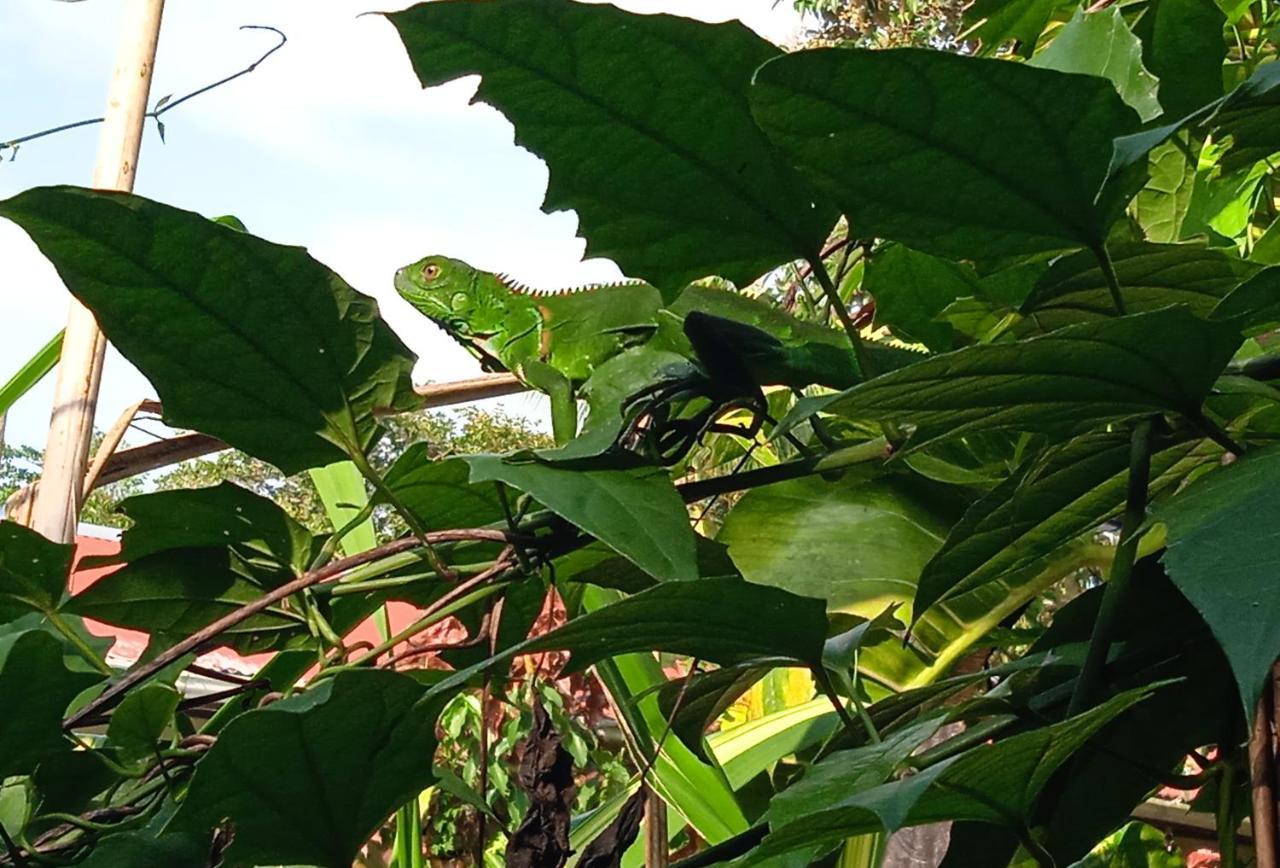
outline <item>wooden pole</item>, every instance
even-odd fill
[[[74,538],[80,505],[106,346],[106,342],[92,314],[74,299],[69,310],[44,458],[41,483],[32,518],[32,528],[55,541],[70,542]],[[118,44],[116,64],[112,74],[92,184],[93,188],[130,192],[133,188],[162,15],[165,0],[124,0],[123,30]]]

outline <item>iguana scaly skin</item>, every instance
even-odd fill
[[[764,385],[850,387],[862,379],[846,338],[835,330],[796,319],[771,306],[730,291],[691,284],[665,309],[658,289],[641,282],[600,285],[553,292],[536,291],[503,276],[480,271],[459,260],[431,255],[397,271],[394,285],[400,295],[475,354],[488,369],[504,368],[551,397],[553,430],[559,444],[573,438],[577,423],[576,392],[599,366],[630,348],[644,344],[694,360],[718,383],[737,378],[728,389],[757,390]]]

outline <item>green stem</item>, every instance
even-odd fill
[[[828,672],[823,667],[813,667],[811,671],[819,688],[828,699],[839,717],[844,727],[855,738],[859,728],[858,724],[840,699]],[[867,736],[878,743],[880,739],[874,727],[868,719]]]
[[[496,583],[481,588],[460,598],[430,615],[420,619],[384,641],[376,647],[367,651],[348,666],[359,667],[375,660],[383,654],[393,649],[398,645],[449,616],[508,587],[510,583]]]
[[[860,671],[858,667],[858,653],[855,649],[853,656],[852,674],[850,694],[857,714],[863,725],[871,742],[875,744],[881,743],[882,739],[880,734],[864,705],[860,696]]]
[[[887,459],[889,455],[889,443],[882,437],[873,440],[840,449],[815,458],[810,458],[759,468],[742,473],[685,483],[677,486],[682,498],[688,503],[719,495],[797,478],[844,469],[858,464]]]
[[[1237,865],[1234,805],[1233,806],[1234,788],[1236,771],[1233,763],[1227,762],[1224,766],[1222,777],[1219,783],[1218,801],[1215,820],[1217,831],[1221,864],[1222,868],[1233,868]]]
[[[824,291],[828,301],[835,312],[850,341],[863,379],[871,379],[877,373],[865,345],[845,305],[839,297],[838,290],[827,271],[825,265],[819,256],[813,255],[806,259],[811,267],[813,275],[817,278]]]
[[[1098,688],[1118,622],[1127,600],[1140,535],[1139,530],[1145,519],[1151,455],[1151,419],[1144,419],[1136,424],[1131,437],[1130,460],[1127,497],[1120,538],[1084,662],[1067,710],[1067,717],[1073,717],[1088,708]]]
[[[377,492],[381,494],[406,523],[412,532],[421,542],[434,569],[441,575],[449,575],[449,570],[435,549],[427,540],[427,530],[413,513],[403,503],[398,496],[385,482],[380,473],[373,468],[364,454],[359,452],[353,452],[351,456],[353,462],[364,478],[372,484]]]
[[[330,586],[323,586],[317,589],[318,593],[336,597],[402,587],[439,578],[438,574],[433,571],[425,571],[418,573],[352,582],[340,582]],[[451,568],[453,573],[458,576],[470,576],[482,572],[490,566],[490,562],[457,565]]]
[[[109,676],[115,674],[113,670],[71,626],[65,622],[56,610],[51,610],[44,613],[49,622],[59,633],[63,635],[81,656],[102,674]]]
[[[1099,264],[1118,315],[1122,316],[1126,315],[1127,311],[1122,295],[1118,277],[1115,271],[1113,262],[1105,245],[1101,243],[1091,249],[1099,263]]]

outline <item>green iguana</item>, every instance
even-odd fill
[[[720,392],[715,398],[743,397],[765,385],[784,385],[796,388],[817,384],[843,390],[861,381],[859,368],[844,334],[823,326],[798,320],[771,306],[734,292],[693,284],[682,291],[671,305],[664,307],[658,289],[638,281],[554,291],[537,291],[503,276],[484,272],[456,259],[430,255],[397,271],[394,284],[398,293],[477,356],[487,370],[508,370],[551,398],[553,431],[558,444],[573,438],[577,421],[576,394],[597,368],[627,350],[641,345],[668,351],[695,362]],[[885,369],[901,365],[886,359]]]

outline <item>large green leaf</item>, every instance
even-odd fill
[[[978,278],[971,267],[918,252],[902,245],[894,244],[877,253],[867,266],[861,288],[875,299],[875,322],[878,327],[886,325],[901,339],[922,343],[934,350],[943,351],[951,348],[953,327],[949,322],[939,321],[939,314],[958,298],[979,294]]]
[[[427,528],[436,529],[478,527],[503,520],[504,514],[496,484],[473,484],[470,480],[471,471],[466,461],[459,458],[433,460],[430,455],[431,444],[417,443],[405,450],[385,473],[384,482],[402,504],[412,512]],[[375,495],[375,500],[384,501],[383,495]]]
[[[872,618],[891,604],[900,604],[899,618],[910,619],[917,580],[964,508],[945,488],[910,480],[887,479],[868,482],[848,478],[815,485],[815,480],[799,480],[758,488],[744,496],[729,514],[719,540],[728,543],[730,554],[748,579],[827,599],[830,607]],[[875,680],[898,690],[926,684],[940,676],[976,642],[1052,582],[1083,564],[1095,565],[1102,553],[1092,544],[1069,543],[1038,563],[1041,569],[1006,573],[926,611],[921,608],[908,645],[894,638],[860,650],[859,669]]]
[[[0,717],[0,778],[29,773],[45,758],[72,749],[62,733],[61,722],[70,702],[100,676],[70,670],[64,665],[64,645],[44,630],[27,630],[0,636],[0,705],[5,711]]]
[[[1242,339],[1234,323],[1205,323],[1180,306],[1068,326],[1045,335],[1013,343],[974,346],[930,358],[864,383],[826,401],[825,411],[856,418],[917,425],[908,449],[916,449],[938,438],[986,430],[1043,430],[1172,410],[1196,418],[1202,401]]]
[[[31,611],[48,613],[56,609],[64,596],[74,547],[52,542],[38,533],[12,521],[0,521],[0,623],[10,621]]]
[[[1219,301],[1252,273],[1256,267],[1220,250],[1196,244],[1125,243],[1111,247],[1113,264],[1127,312],[1140,313],[1182,303],[1198,316],[1207,317]],[[1116,315],[1115,305],[1098,261],[1088,253],[1079,253],[1059,259],[1041,278],[1022,306],[1021,312],[1029,321],[1019,325],[1025,331],[1048,331],[1078,322]]]
[[[717,539],[726,545],[736,566],[749,581],[776,586],[798,594],[826,599],[829,609],[873,617],[891,603],[909,604],[915,593],[916,577],[944,539],[952,520],[959,514],[959,504],[947,501],[945,490],[910,479],[887,478],[870,481],[847,477],[830,483],[808,478],[759,487],[745,494],[731,510]]]
[[[757,73],[751,97],[756,118],[770,137],[834,199],[860,233],[897,240],[923,251],[961,258],[983,257],[1100,245],[1128,195],[1117,189],[1098,199],[1115,137],[1133,131],[1137,118],[1105,80],[931,50],[911,49],[884,50],[828,49],[795,53],[766,63]]]
[[[1250,719],[1258,696],[1276,658],[1280,655],[1280,602],[1270,590],[1280,559],[1274,540],[1280,509],[1274,492],[1280,483],[1280,448],[1272,447],[1254,451],[1230,466],[1203,478],[1157,509],[1154,516],[1168,525],[1168,548],[1162,560],[1170,577],[1210,626],[1234,672],[1246,719]]]
[[[111,557],[111,562],[133,562],[156,553],[180,548],[234,546],[248,557],[260,558],[298,576],[308,568],[313,552],[313,536],[273,501],[225,480],[213,487],[159,491],[130,497],[121,502],[118,509],[133,522],[122,536],[120,553]]]
[[[446,0],[390,14],[424,87],[472,74],[482,75],[477,97],[501,109],[516,127],[516,140],[547,161],[551,176],[544,208],[577,210],[590,254],[610,257],[626,272],[671,291],[712,272],[743,285],[779,263],[815,253],[836,217],[826,204],[816,206],[810,190],[776,154],[752,120],[746,97],[753,70],[780,52],[738,22],[711,25],[666,15],[635,15],[604,5],[509,0],[481,3]]]
[[[1142,44],[1128,27],[1119,8],[1113,6],[1094,12],[1086,12],[1084,8],[1077,8],[1071,19],[1055,36],[1050,44],[1029,61],[1030,66],[1101,77],[1110,80],[1124,102],[1137,112],[1144,122],[1161,115],[1161,105],[1155,96],[1159,81],[1143,65]]]
[[[291,473],[363,452],[380,430],[373,413],[379,407],[406,406],[413,398],[409,376],[413,358],[379,317],[376,302],[360,294],[300,248],[277,245],[184,211],[134,196],[66,187],[32,189],[0,203],[0,215],[17,222],[51,261],[70,290],[94,312],[110,341],[147,376],[163,400],[167,424],[212,434]]]
[[[60,331],[33,356],[6,382],[0,388],[0,415],[4,415],[14,403],[38,383],[57,365],[61,352],[64,332]]]
[[[1080,436],[1034,459],[971,506],[921,572],[915,602],[916,617],[936,604],[989,582],[1022,579],[1043,570],[1067,543],[1093,530],[1123,509],[1126,498],[1130,445],[1126,432],[1101,432]],[[1191,470],[1217,459],[1222,450],[1208,441],[1190,440],[1157,450],[1151,458],[1151,495],[1182,480]]]
[[[498,480],[525,492],[551,510],[604,543],[659,580],[696,578],[698,574],[695,540],[684,505],[666,473],[659,468],[641,467],[626,470],[604,469],[568,469],[534,461],[513,461],[490,455],[466,456],[472,483]]]
[[[137,759],[152,758],[158,751],[157,741],[172,723],[182,695],[168,684],[155,681],[144,684],[127,694],[111,715],[108,728],[108,735],[111,745],[119,749],[125,757]]]
[[[342,673],[305,693],[240,716],[227,725],[216,744],[197,765],[188,793],[166,831],[203,832],[229,819],[236,832],[226,859],[230,865],[350,865],[363,842],[392,811],[422,791],[431,782],[436,720],[444,698],[418,704],[424,688],[408,676],[383,670]]]
[[[734,578],[713,578],[687,582],[667,582],[583,614],[547,634],[524,641],[441,682],[433,691],[446,691],[465,683],[481,672],[505,666],[513,657],[551,650],[567,650],[572,654],[567,671],[580,671],[600,661],[627,653],[659,651],[690,656],[706,661],[728,665],[753,657],[784,658],[796,665],[819,666],[828,623],[823,602]],[[767,631],[758,628],[765,621],[770,625]]]
[[[232,552],[224,548],[181,548],[156,553],[132,562],[102,578],[67,602],[64,607],[69,611],[117,626],[171,636],[188,635],[261,596],[264,589],[249,578],[253,575]],[[281,608],[270,608],[229,629],[222,637],[240,641],[255,636],[293,632],[305,626],[298,616],[289,617]]]
[[[825,609],[821,601],[735,578],[714,578],[691,582],[665,583],[586,614],[541,637],[530,640],[512,653],[531,653],[542,650],[571,650],[570,668],[577,672],[597,661],[619,654],[659,650],[723,664],[733,663],[745,657],[784,657],[801,664],[818,665],[827,628]],[[769,630],[760,630],[761,623],[768,623]]]
[[[1226,17],[1214,0],[1152,0],[1134,30],[1142,39],[1145,65],[1160,81],[1158,97],[1165,115],[1171,118],[1182,117],[1223,95],[1223,63],[1227,54],[1223,31]]]
[[[906,826],[946,820],[968,819],[1006,825],[1025,822],[1049,778],[1104,725],[1147,695],[1147,691],[1130,691],[1076,717],[973,749],[952,760],[943,762],[905,778],[854,792],[813,805],[808,812],[797,812],[790,821],[771,826],[769,835],[743,864],[749,865],[814,844],[829,844],[853,835],[880,831],[891,832]]]

